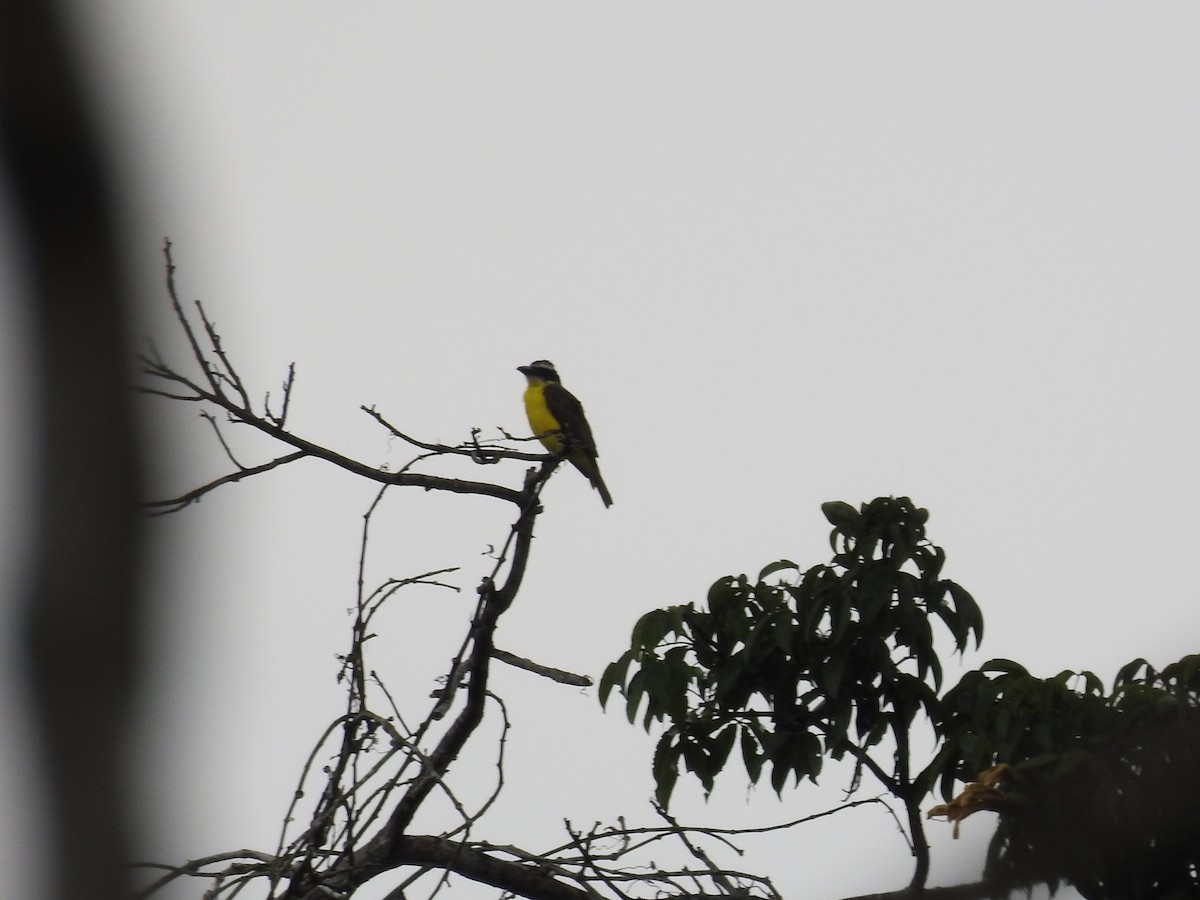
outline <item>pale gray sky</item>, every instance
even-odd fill
[[[108,0],[79,9],[109,117],[126,150],[122,179],[140,207],[128,244],[149,304],[146,327],[175,349],[161,286],[161,237],[172,237],[183,296],[203,299],[248,378],[274,393],[290,360],[299,366],[292,425],[306,436],[369,462],[399,466],[408,457],[357,409],[367,403],[424,439],[461,441],[473,426],[522,429],[518,364],[549,356],[587,407],[616,504],[607,512],[581,477],[564,469],[550,484],[528,583],[498,636],[508,650],[597,676],[647,608],[701,599],[710,581],[787,556],[807,566],[827,559],[821,501],[904,493],[931,510],[930,537],[948,550],[947,574],[974,592],[987,617],[982,659],[1010,656],[1042,675],[1088,667],[1106,678],[1137,655],[1161,665],[1196,649],[1200,612],[1194,580],[1200,254],[1200,11],[1188,4],[483,4]],[[338,704],[335,655],[345,648],[360,519],[373,490],[312,463],[223,491],[161,526],[172,540],[167,587],[157,597],[162,671],[147,739],[147,805],[165,818],[151,849],[171,861],[244,846],[271,850],[301,762]],[[582,693],[507,671],[496,677],[515,719],[507,792],[480,837],[538,848],[560,842],[562,821],[649,817],[651,741]],[[441,672],[509,511],[472,500],[396,491],[379,521],[372,565],[376,579],[462,564],[462,595],[417,595],[398,604],[383,666],[413,699]],[[911,865],[890,819],[862,811],[807,828],[742,860],[792,897],[835,897],[902,887]],[[698,822],[763,824],[826,808],[837,791],[752,794],[731,774],[706,807],[692,784],[680,785],[679,814]],[[187,487],[220,469],[219,452],[193,413],[160,408],[187,461],[171,487]],[[934,884],[977,877],[990,824],[978,816],[957,843],[935,825]],[[433,470],[520,482],[518,465],[497,471]],[[22,848],[6,808],[0,854]],[[257,440],[241,446],[252,460],[272,452]]]

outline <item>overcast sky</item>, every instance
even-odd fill
[[[256,393],[276,392],[291,360],[299,367],[291,423],[300,434],[372,464],[400,467],[409,457],[357,408],[366,403],[421,439],[460,442],[473,428],[523,430],[519,365],[546,356],[586,405],[615,505],[607,511],[577,472],[561,469],[549,486],[526,587],[497,635],[505,649],[593,677],[624,649],[632,623],[649,608],[701,599],[712,580],[787,556],[806,567],[828,558],[821,501],[905,494],[930,509],[929,536],[948,551],[947,575],[972,590],[987,617],[982,659],[1009,656],[1047,677],[1066,667],[1111,675],[1138,655],[1160,666],[1198,649],[1195,522],[1200,254],[1200,12],[1193,4],[371,3],[111,0],[79,9],[104,111],[122,150],[120,178],[138,213],[127,245],[146,308],[143,330],[177,353],[162,289],[161,239],[173,239],[181,293],[203,300]],[[339,706],[335,655],[346,648],[361,519],[374,489],[309,462],[217,493],[171,520],[160,521],[155,682],[144,740],[145,806],[159,818],[149,851],[171,861],[242,847],[270,850],[304,756]],[[506,793],[478,837],[537,850],[562,840],[562,820],[649,820],[651,739],[599,710],[593,695],[504,670],[494,679],[514,721]],[[497,503],[395,490],[378,521],[370,572],[377,581],[459,564],[462,594],[420,593],[396,602],[376,662],[417,710],[455,648],[491,543],[503,540],[509,511]],[[787,897],[834,897],[903,887],[912,865],[890,819],[862,810],[802,830],[738,863],[770,875]],[[835,804],[838,791],[748,792],[733,771],[706,806],[691,783],[677,792],[681,817],[712,824],[781,822]],[[193,411],[151,406],[153,429],[174,439],[178,459],[162,490],[183,490],[223,470],[219,450]],[[991,821],[977,816],[956,843],[934,823],[934,884],[977,878]],[[28,839],[9,806],[0,812],[0,870],[13,872]],[[520,464],[481,471],[435,463],[427,471],[521,483]],[[268,459],[273,448],[241,437],[246,462]],[[9,512],[7,571],[20,529]],[[17,497],[10,440],[7,510]],[[10,336],[4,381],[16,379]],[[6,796],[22,783],[8,766]]]

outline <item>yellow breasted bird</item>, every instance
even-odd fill
[[[556,453],[568,446],[567,459],[586,476],[594,488],[599,492],[606,507],[611,506],[612,498],[600,473],[597,460],[598,454],[593,436],[580,401],[563,387],[553,363],[547,360],[538,360],[517,369],[526,376],[528,385],[524,394],[524,402],[531,429],[548,451]]]

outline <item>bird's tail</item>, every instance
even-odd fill
[[[599,492],[606,507],[610,507],[612,503],[612,497],[600,473],[598,465],[595,459],[580,452],[575,452],[569,457],[571,462],[584,474],[594,488]]]
[[[599,493],[606,507],[611,507],[612,503],[612,497],[601,475],[596,471],[589,479],[592,485]]]

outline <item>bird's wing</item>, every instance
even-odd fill
[[[582,405],[574,395],[557,383],[550,383],[545,387],[544,398],[548,409],[560,425],[567,439],[593,458],[598,456],[592,432],[584,414]]]

